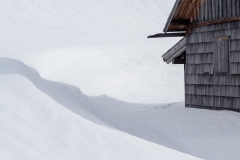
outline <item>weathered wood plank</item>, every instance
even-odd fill
[[[189,64],[184,65],[186,66],[185,69],[186,74],[195,74],[204,75],[213,74],[213,65],[211,62],[210,64],[208,63],[204,64],[193,64],[195,65]]]
[[[185,93],[190,95],[203,96],[221,97],[239,97],[240,99],[240,86],[236,86],[222,85],[186,85]]]
[[[231,51],[240,51],[240,47],[239,43],[240,45],[240,40],[238,39],[234,40],[232,40],[230,45],[231,47]]]
[[[228,1],[230,0],[226,0],[229,2],[226,3],[227,9],[227,17],[231,17],[232,13],[232,6],[231,2]]]
[[[186,60],[186,64],[209,64],[213,63],[213,53],[201,53],[197,54],[192,54],[188,55]]]
[[[236,16],[239,16],[240,14],[240,8],[239,10],[240,6],[240,1],[238,0],[236,0]]]
[[[212,19],[214,19],[215,21],[216,17],[216,7],[215,9],[216,5],[216,0],[211,0],[212,2]]]
[[[227,17],[227,3],[226,5],[227,1],[228,0],[222,0],[222,18]]]
[[[209,21],[199,22],[190,24],[190,27],[196,27],[209,25],[214,24],[227,23],[225,22],[239,21],[240,19],[240,17],[228,17],[230,18],[217,19]]]
[[[191,75],[188,74],[184,77],[186,77],[185,82],[186,80],[186,84],[204,85],[230,85],[239,86],[240,84],[240,80],[239,82],[240,76],[239,74],[230,75],[226,76],[219,76],[215,77],[212,75],[206,75],[198,74],[200,75],[195,74],[191,74]]]
[[[236,62],[240,63],[240,51],[232,51],[230,54],[230,62],[233,62],[231,63]],[[240,65],[240,64],[239,63],[239,65]]]
[[[236,5],[238,4],[235,2],[240,0],[230,0],[232,1],[231,12],[232,10],[232,15],[230,16],[234,16],[232,17],[236,16]],[[238,9],[239,9],[239,8],[238,7]]]

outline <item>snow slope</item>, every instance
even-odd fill
[[[214,160],[239,159],[240,135],[240,114],[226,111],[213,111],[183,108],[183,102],[177,103],[184,100],[183,73],[183,65],[165,65],[160,56],[179,39],[146,39],[147,35],[161,32],[175,0],[147,0],[130,1],[124,0],[87,0],[26,0],[22,1],[10,0],[0,0],[0,22],[1,26],[0,35],[0,146],[0,159],[79,159],[94,160],[99,159],[120,160],[150,159],[148,160],[164,159],[210,159]]]
[[[147,1],[143,0],[134,1],[118,0],[90,0],[86,1],[80,0],[26,0],[19,2],[15,0],[1,0],[0,9],[2,13],[0,16],[1,29],[0,34],[1,56],[20,60],[38,71],[45,78],[50,80],[59,81],[77,86],[86,94],[96,96],[105,94],[118,99],[130,102],[151,103],[183,101],[183,66],[170,66],[163,63],[161,56],[178,39],[147,39],[147,35],[157,33],[161,31],[174,1],[152,0]],[[163,92],[171,90],[169,94],[163,94]],[[174,86],[174,90],[169,89],[170,86]]]
[[[189,159],[198,159],[186,154],[149,142],[115,130],[107,124],[103,122],[87,112],[83,109],[84,101],[88,97],[84,95],[75,87],[60,83],[48,81],[41,78],[39,74],[31,68],[26,66],[21,62],[13,59],[1,58],[0,61],[0,123],[0,159],[8,160],[9,159],[22,159],[26,160],[39,159],[60,159],[64,160],[69,159],[73,160],[82,159],[90,160],[113,159],[137,159],[141,160],[152,159],[180,159],[184,160]],[[68,109],[61,106],[65,105]],[[73,113],[71,109],[75,109]]]

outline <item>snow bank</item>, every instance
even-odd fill
[[[78,101],[83,100],[87,98],[75,87],[56,82],[50,82],[41,78],[37,72],[31,68],[16,60],[5,58],[0,58],[0,119],[1,123],[0,128],[0,159],[8,160],[9,159],[23,159],[27,160],[36,159],[65,159],[85,159],[89,160],[104,159],[114,160],[121,159],[140,159],[144,160],[149,159],[180,159],[184,160],[189,159],[199,159],[183,153],[137,138],[125,133],[110,129],[108,125],[86,112]],[[63,104],[66,108],[62,107]]]

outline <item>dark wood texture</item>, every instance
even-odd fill
[[[240,21],[234,21],[219,24],[215,24],[204,26],[191,28],[187,34],[186,60],[185,71],[185,83],[186,107],[201,108],[221,110],[224,109],[238,111],[240,111]],[[231,15],[238,12],[239,8],[232,12],[231,10]],[[226,9],[226,14],[230,14],[228,10]],[[225,12],[219,17],[224,16]],[[224,74],[215,74],[215,72],[220,73]],[[212,0],[213,3],[217,0]]]
[[[173,59],[172,64],[185,64],[185,59]]]
[[[172,19],[171,24],[174,25],[188,25],[190,22],[190,20],[188,19]]]
[[[182,37],[186,36],[186,33],[158,33],[160,34],[151,35],[146,38],[158,38],[173,37]]]

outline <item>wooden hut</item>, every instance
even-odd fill
[[[163,33],[150,36],[147,38],[178,37],[180,36],[185,37],[181,40],[163,55],[163,59],[166,63],[179,64],[184,64],[185,86],[185,106],[187,107],[207,109],[240,111],[240,0],[176,0],[175,4],[164,28]]]

